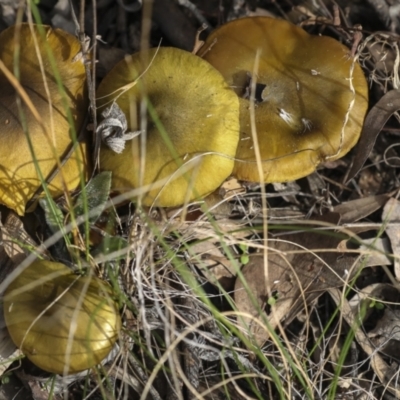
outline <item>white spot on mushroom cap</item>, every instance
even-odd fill
[[[293,125],[294,123],[293,115],[286,111],[287,110],[282,109],[278,109],[279,113],[279,117],[285,122],[289,125]]]
[[[301,118],[301,120],[303,124],[304,128],[303,132],[310,131],[311,131],[313,125],[312,124],[311,120],[310,120],[306,118]]]

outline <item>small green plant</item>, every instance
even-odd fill
[[[241,252],[240,257],[240,262],[243,266],[244,265],[248,264],[250,260],[248,250],[249,250],[247,245],[242,243],[243,244],[239,244],[239,248]]]

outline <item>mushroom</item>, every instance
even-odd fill
[[[78,134],[84,122],[88,103],[87,96],[85,68],[79,57],[81,43],[73,36],[60,30],[44,26],[21,24],[5,29],[0,35],[0,58],[1,62],[0,75],[0,136],[1,140],[0,153],[0,202],[15,211],[20,215],[24,214],[26,205],[41,186],[39,169],[44,181],[60,166],[60,162],[68,153],[76,141],[72,132]],[[86,142],[80,141],[55,178],[47,186],[52,196],[59,196],[66,190],[74,190],[79,184],[81,177],[86,177],[88,173],[86,154]],[[17,99],[17,93],[21,95],[20,107]],[[24,99],[22,91],[26,93],[28,100]],[[60,81],[65,89],[59,86]],[[70,112],[71,120],[67,117]]]
[[[13,341],[27,357],[35,365],[48,372],[59,374],[71,374],[90,368],[103,360],[113,347],[117,339],[121,325],[120,317],[117,306],[112,297],[112,292],[108,284],[93,276],[82,276],[74,275],[70,269],[63,264],[41,260],[34,262],[16,277],[7,288],[4,295],[3,308],[6,325]]]
[[[100,154],[100,166],[102,170],[112,171],[112,188],[119,192],[126,192],[136,188],[142,188],[142,204],[165,207],[176,206],[211,193],[231,174],[239,136],[239,102],[235,93],[229,88],[221,74],[208,63],[195,55],[175,48],[159,48],[135,54],[117,64],[101,83],[97,91],[98,105],[106,118],[100,125],[106,135]],[[133,131],[146,125],[147,129],[137,137],[116,148],[120,155],[109,147],[119,138],[131,139],[133,135],[124,133],[128,126]],[[141,107],[143,103],[146,107],[144,115],[148,123],[139,117],[143,114]],[[109,123],[115,123],[116,129],[113,133]],[[127,121],[123,121],[126,115]]]
[[[280,182],[301,178],[313,172],[319,164],[327,160],[335,160],[345,155],[358,141],[368,104],[368,90],[366,80],[360,67],[350,55],[349,49],[330,37],[312,35],[286,21],[264,17],[250,17],[229,22],[213,32],[207,39],[199,54],[223,74],[227,82],[235,91],[240,98],[240,137],[233,174],[239,179],[249,181]],[[263,177],[259,175],[256,159],[257,146],[252,138],[257,137]],[[254,133],[253,137],[251,118],[251,101],[254,101]]]

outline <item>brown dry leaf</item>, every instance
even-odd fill
[[[11,211],[8,215],[3,226],[0,220],[0,227],[1,237],[5,251],[14,264],[15,265],[22,261],[24,259],[34,250],[38,250],[35,242],[25,230],[21,221],[17,215]]]
[[[43,388],[42,386],[37,380],[33,379],[34,380],[29,380],[25,383],[30,387],[32,394],[32,396],[33,400],[48,400],[50,396],[50,394],[47,388]]]
[[[268,289],[273,292],[277,292],[279,297],[273,317],[276,322],[280,321],[288,312],[292,304],[292,302],[289,296],[294,287],[289,274],[290,268],[286,269],[281,267],[267,269],[268,277],[268,282],[272,282],[269,288],[266,283],[263,254],[255,254],[250,256],[250,261],[242,268],[242,278],[238,276],[235,283],[234,296],[236,305],[242,316],[237,319],[246,332],[252,336],[256,344],[261,347],[265,341],[269,338],[269,333],[268,329],[263,322],[264,312],[268,299]],[[275,242],[275,249],[279,247],[286,247],[291,245],[284,242]],[[268,265],[271,266],[273,261],[274,255],[268,254]],[[276,328],[276,323],[271,322],[272,328]]]
[[[203,199],[203,209],[207,210],[207,213],[211,214],[215,219],[222,219],[228,217],[232,212],[232,204],[225,200],[219,192],[215,191]]]
[[[365,120],[363,130],[362,129],[360,140],[355,148],[355,156],[353,164],[348,175],[347,182],[354,178],[355,176],[360,170],[368,158],[378,136],[385,124],[392,114],[400,109],[400,90],[391,90],[384,95],[372,108],[369,112]]]
[[[273,330],[281,322],[285,325],[291,322],[297,314],[330,288],[344,286],[356,270],[361,257],[357,253],[347,252],[342,253],[337,247],[342,238],[337,238],[333,232],[311,231],[312,227],[305,227],[303,232],[289,234],[284,236],[284,240],[268,239],[268,264],[264,263],[264,254],[258,254],[250,255],[250,262],[243,268],[243,275],[248,287],[247,291],[244,284],[238,276],[235,287],[235,300],[239,311],[249,314],[242,320],[242,324],[255,339],[260,346],[271,336],[265,323],[260,323],[260,314],[271,295],[277,299],[268,316],[268,326]]]
[[[246,190],[244,186],[235,178],[232,178],[225,181],[220,188],[219,191],[221,195],[224,199],[230,198],[237,195],[245,194]]]
[[[314,172],[306,177],[310,191],[315,198],[319,198],[323,192],[327,190],[327,184],[326,182],[320,174],[316,171],[314,171]]]
[[[362,244],[360,247],[360,253],[369,255],[365,262],[365,267],[379,266],[388,265],[392,265],[392,259],[388,256],[391,252],[389,240],[386,238],[374,238],[370,239],[363,240]]]
[[[231,290],[234,279],[237,273],[236,268],[220,249],[215,242],[208,240],[191,244],[188,250],[191,257],[190,261],[197,265],[197,266],[203,273],[209,282],[216,284],[220,284],[226,290]]]
[[[381,352],[391,357],[398,354],[398,350],[400,343],[400,309],[395,309],[385,308],[384,315],[378,322],[376,326],[368,335],[372,342],[376,347]]]
[[[392,302],[397,302],[400,298],[400,293],[393,285],[385,283],[376,283],[367,286],[361,290],[357,291],[355,295],[348,300],[348,304],[351,308],[354,315],[361,312],[360,311],[363,302],[374,300],[382,300]],[[364,320],[366,320],[372,312],[374,310],[369,307],[363,312],[364,316]]]
[[[180,234],[182,243],[188,243],[190,261],[196,264],[212,284],[220,283],[226,289],[232,290],[233,280],[237,273],[237,268],[220,249],[220,243],[222,242],[226,245],[236,244],[239,240],[251,235],[252,231],[247,227],[247,223],[243,221],[237,221],[226,218],[211,222],[205,221],[185,222],[174,226],[173,230],[176,230]]]
[[[387,224],[385,230],[390,240],[393,254],[397,255],[394,259],[394,273],[397,280],[400,281],[400,261],[398,257],[400,253],[400,202],[394,198],[390,198],[384,207],[382,215],[382,221]]]
[[[333,211],[338,213],[340,216],[340,220],[341,224],[347,223],[351,223],[359,220],[368,216],[383,206],[387,202],[391,195],[392,194],[385,194],[381,195],[378,195],[366,197],[342,203],[334,207]]]

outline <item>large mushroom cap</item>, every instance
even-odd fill
[[[112,170],[112,186],[116,191],[124,192],[150,184],[150,188],[143,196],[143,205],[175,206],[207,194],[216,189],[232,172],[239,133],[239,105],[238,98],[225,82],[221,74],[208,63],[195,55],[175,48],[151,49],[148,53],[139,53],[119,63],[103,80],[97,92],[98,104],[103,109],[115,99],[118,105],[127,117],[129,130],[137,130],[140,126],[140,104],[145,96],[154,110],[154,114],[147,112],[147,132],[129,142],[121,154],[115,153],[104,144],[101,149],[100,162],[101,170]],[[137,83],[118,98],[116,90],[138,79]],[[141,146],[144,142],[145,150],[141,152]]]
[[[80,132],[87,109],[86,78],[84,66],[79,58],[80,44],[76,38],[65,32],[45,26],[41,27],[45,36],[41,35],[38,26],[24,24],[8,28],[0,34],[0,59],[11,72],[18,71],[20,84],[26,92],[42,120],[44,128],[40,124],[25,103],[21,100],[21,109],[17,104],[16,91],[6,76],[0,71],[0,136],[1,140],[0,153],[0,202],[13,209],[20,215],[24,214],[26,204],[41,185],[35,166],[35,158],[45,180],[56,168],[58,160],[67,154],[72,144],[71,127],[67,117],[67,108],[71,113],[75,131]],[[58,174],[48,187],[52,195],[59,196],[66,190],[72,190],[78,186],[80,178],[87,171],[86,158],[86,143],[80,143],[77,148]],[[47,51],[50,51],[66,93],[63,97]],[[24,122],[33,148],[33,155],[23,127]],[[19,51],[19,57],[15,63],[15,55]]]
[[[97,364],[109,353],[117,339],[121,324],[119,313],[116,305],[112,299],[110,287],[99,279],[94,277],[74,275],[71,270],[62,264],[48,261],[36,261],[21,273],[6,289],[3,306],[5,321],[10,335],[14,342],[34,364],[46,371],[59,374],[80,372]]]
[[[351,58],[349,49],[332,38],[312,35],[286,21],[264,17],[255,17],[235,20],[222,26],[210,35],[199,53],[223,74],[228,83],[240,97],[240,119],[241,133],[234,173],[240,180],[259,181],[250,118],[250,98],[251,86],[255,87],[255,127],[259,145],[265,182],[282,182],[303,177],[314,171],[317,165],[328,159],[332,160],[342,157],[356,144],[360,134],[368,103],[367,83],[360,66]],[[256,54],[259,54],[259,63],[254,75]]]

